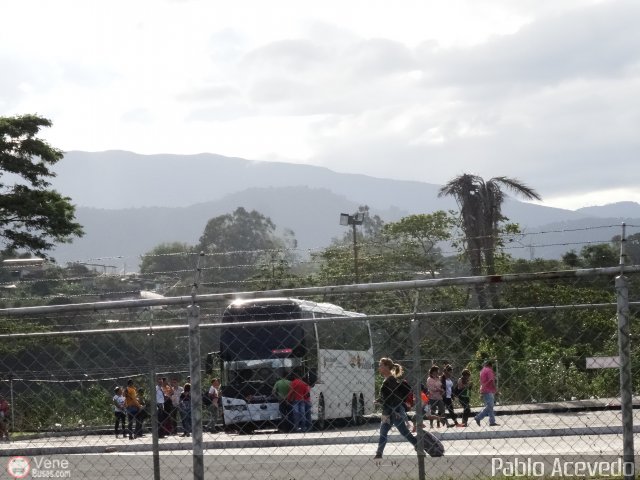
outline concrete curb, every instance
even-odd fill
[[[463,429],[457,429],[435,432],[434,435],[444,441],[545,437],[597,435],[621,435],[623,430],[622,426],[578,427],[534,429],[505,430],[500,427],[490,427],[486,430],[474,430],[473,421],[470,427]],[[239,449],[248,448],[262,448],[377,443],[378,434],[369,435],[354,435],[349,437],[307,436],[295,436],[288,438],[276,438],[262,439],[250,438],[244,439],[203,441],[203,449],[208,450]],[[617,399],[605,399],[585,400],[555,403],[497,406],[495,414],[499,416],[541,414],[555,414],[579,412],[621,410],[620,405],[614,403]],[[152,452],[152,443],[128,443],[124,442],[120,444],[73,446],[40,447],[0,448],[0,456],[30,455],[95,454],[126,452]],[[55,438],[77,436],[111,435],[111,430],[100,429],[91,431],[84,430],[61,432],[52,432],[46,435],[38,434],[23,436],[20,440],[33,440],[45,438]],[[159,451],[182,450],[192,450],[192,442],[177,442],[169,440],[160,440]],[[367,423],[379,423],[380,417],[375,415],[367,417]],[[398,434],[389,436],[390,441],[401,441],[402,437]],[[634,409],[640,408],[640,398],[634,397]],[[634,426],[634,433],[640,433],[640,426]]]
[[[451,441],[470,440],[545,437],[603,435],[621,435],[623,431],[622,426],[617,427],[603,426],[601,427],[586,427],[526,430],[502,430],[498,428],[489,430],[475,431],[449,431],[433,434],[444,442]],[[220,440],[203,442],[203,449],[208,450],[216,450],[258,448],[294,447],[307,446],[365,444],[374,444],[378,442],[378,434],[369,435],[339,437],[315,436],[272,439]],[[55,455],[94,454],[129,452],[149,452],[153,450],[151,443],[137,444],[130,444],[124,443],[117,445],[94,445],[80,446],[34,447],[8,448],[0,451],[3,456],[27,455],[32,456]],[[159,451],[186,450],[192,450],[192,442],[170,442],[160,441]],[[389,441],[403,442],[403,437],[399,434],[389,435]],[[640,426],[634,426],[633,433],[640,433]]]

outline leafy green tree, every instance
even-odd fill
[[[581,256],[583,260],[583,265],[588,268],[614,267],[619,264],[619,250],[615,249],[611,244],[601,244],[587,245],[581,249]]]
[[[627,237],[626,244],[626,252],[628,259],[629,263],[635,265],[640,265],[640,233],[636,233]],[[615,244],[619,244],[621,237],[616,235],[612,240]]]
[[[407,216],[396,222],[384,225],[382,232],[386,236],[391,248],[399,263],[407,264],[408,268],[416,268],[415,272],[427,273],[433,279],[444,263],[438,244],[451,238],[451,232],[457,221],[448,213],[444,211],[438,211],[431,214],[423,214]]]
[[[203,282],[210,284],[226,283],[231,286],[238,282],[244,282],[257,274],[260,260],[273,251],[281,251],[293,249],[296,244],[293,232],[288,230],[282,237],[276,234],[276,226],[269,218],[254,210],[248,211],[242,207],[238,207],[232,214],[221,215],[209,220],[199,241],[198,250],[205,253],[206,261],[202,268]]]
[[[579,255],[574,251],[576,250],[571,250],[563,255],[562,256],[562,262],[568,266],[574,268],[576,268],[580,266],[580,260]]]
[[[590,268],[613,267],[619,265],[619,249],[613,245],[605,243],[595,244],[584,246],[578,255],[573,249],[562,256],[563,262],[567,265],[574,268]],[[614,237],[614,241],[617,239]]]
[[[142,256],[140,267],[140,273],[143,277],[164,285],[162,294],[187,294],[194,282],[198,258],[198,252],[195,247],[182,242],[170,242],[160,244]]]
[[[75,222],[75,208],[71,203],[71,199],[50,188],[49,179],[56,175],[49,168],[63,158],[63,152],[50,146],[47,142],[37,138],[40,128],[53,125],[50,120],[34,115],[23,115],[10,117],[0,117],[0,240],[4,245],[5,250],[26,250],[42,257],[57,243],[71,242],[72,237],[83,236],[82,226]]]
[[[460,209],[461,225],[466,240],[465,251],[470,263],[472,275],[477,276],[484,274],[496,275],[495,261],[496,247],[499,241],[500,224],[508,219],[502,213],[502,205],[506,196],[503,190],[505,188],[528,199],[541,199],[540,195],[534,190],[518,180],[503,176],[492,178],[486,181],[479,176],[468,174],[463,174],[451,180],[439,190],[439,196],[451,195],[455,198]],[[489,307],[483,287],[479,285],[476,289],[477,299],[480,309]],[[494,304],[498,296],[492,295]]]
[[[482,327],[479,337],[472,340],[480,358],[490,357],[499,359],[502,383],[501,387],[505,401],[529,401],[533,398],[539,401],[552,401],[574,397],[587,398],[592,395],[608,395],[615,390],[615,380],[609,372],[586,370],[584,358],[588,356],[613,356],[617,350],[616,324],[611,311],[598,308],[532,312],[494,316],[483,315],[473,320],[472,325],[479,323],[484,326],[498,319],[504,323],[499,335]],[[558,305],[581,305],[615,303],[615,291],[612,277],[579,277],[551,280],[543,278],[503,285],[500,292],[503,307],[536,307]],[[515,260],[504,270],[510,273],[524,273],[559,270],[566,268],[566,262],[537,259],[533,261]],[[575,255],[581,262],[585,260]]]
[[[358,229],[360,282],[381,282],[418,279],[426,275],[433,278],[442,265],[443,259],[437,244],[450,238],[452,230],[456,222],[450,213],[440,211],[429,214],[408,216],[394,223],[385,224],[380,221],[379,228]],[[343,239],[334,241],[332,245],[315,255],[313,259],[321,265],[314,276],[314,285],[332,285],[350,283],[353,279],[353,256],[350,235],[345,235]],[[415,309],[416,291],[391,291],[357,295],[349,298],[340,297],[334,301],[344,307],[370,314],[411,313]],[[411,347],[409,320],[381,320],[372,323],[375,355],[387,355],[393,358],[409,358]],[[451,352],[465,342],[464,349],[469,348],[469,343],[460,335],[464,321],[451,321],[447,319],[437,325],[437,334],[425,332],[434,328],[433,322],[423,322],[425,339],[421,347],[424,352],[444,351]],[[462,289],[451,288],[421,290],[418,296],[418,311],[455,309],[463,307],[467,297]]]

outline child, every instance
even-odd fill
[[[123,438],[127,437],[125,423],[126,419],[125,406],[125,399],[122,393],[122,388],[117,386],[114,390],[114,395],[112,399],[114,415],[115,417],[115,435],[118,439],[118,425],[121,424]]]

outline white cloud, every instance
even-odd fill
[[[67,150],[127,149],[141,153],[188,153],[209,152],[255,159],[281,159],[325,165],[335,170],[440,183],[468,170],[487,177],[505,175],[521,178],[555,202],[597,198],[639,197],[640,176],[635,169],[640,118],[634,99],[640,95],[640,34],[635,24],[640,8],[633,0],[494,0],[408,1],[362,0],[305,4],[292,0],[273,3],[253,1],[229,3],[223,7],[208,1],[117,1],[101,4],[90,2],[25,0],[4,5],[3,16],[10,19],[0,32],[0,115],[34,112],[50,117],[55,126],[45,133],[50,142]]]

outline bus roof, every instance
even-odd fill
[[[307,300],[288,297],[273,297],[269,298],[245,299],[234,300],[228,307],[239,307],[253,305],[295,305],[299,307],[301,311],[308,311],[316,313],[328,313],[337,316],[347,316],[351,317],[360,316],[364,316],[364,314],[346,310],[339,306],[325,302],[319,303]]]

